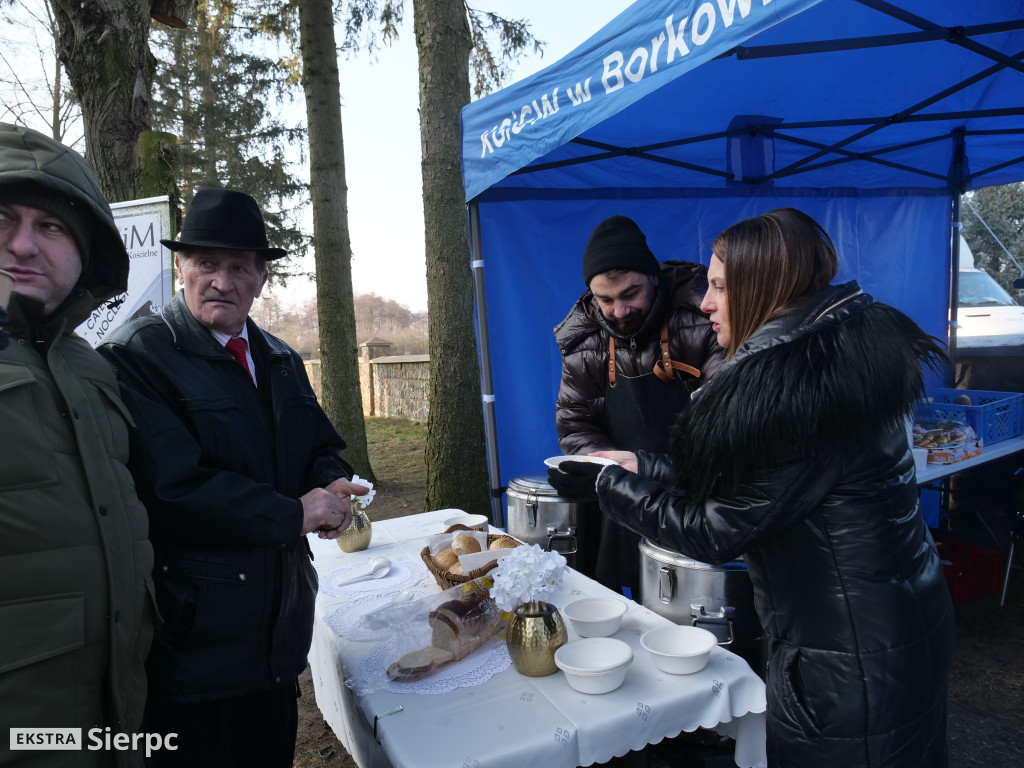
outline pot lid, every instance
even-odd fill
[[[548,481],[548,477],[546,472],[525,474],[514,478],[509,481],[508,490],[524,493],[528,493],[540,496],[558,496],[557,490],[553,488]]]
[[[746,571],[746,565],[742,556],[733,561],[716,565],[699,561],[657,545],[646,539],[642,539],[639,547],[641,555],[658,562],[679,567],[696,570],[723,571]]]

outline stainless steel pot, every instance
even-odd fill
[[[645,539],[640,543],[641,561],[641,599],[644,606],[678,624],[691,624],[712,631],[719,640],[719,645],[744,658],[759,675],[764,676],[764,666],[768,656],[768,644],[755,610],[753,589],[745,563],[742,559],[716,566],[694,560],[656,545]]]
[[[548,482],[546,473],[535,473],[520,476],[510,480],[507,491],[507,505],[506,528],[509,534],[529,544],[539,544],[543,549],[559,552],[565,556],[569,566],[588,575],[592,575],[594,549],[592,538],[597,532],[599,510],[596,498],[591,500],[570,500],[559,497],[557,492]]]

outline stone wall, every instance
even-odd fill
[[[397,355],[380,357],[371,360],[364,357],[359,357],[358,364],[364,417],[402,417],[426,423],[429,415],[429,355]],[[320,360],[305,361],[306,371],[319,399],[321,392]]]
[[[366,379],[369,398],[364,394],[364,414],[371,416],[397,416],[423,422],[427,421],[429,414],[429,355],[382,356],[367,362],[360,361],[360,381]]]

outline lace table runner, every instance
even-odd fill
[[[431,593],[427,589],[420,587],[373,594],[340,605],[325,616],[324,620],[328,627],[338,636],[352,641],[361,642],[378,641],[394,632],[394,626],[389,622],[403,607]]]
[[[417,583],[430,572],[420,563],[415,564],[408,561],[393,561],[387,574],[380,578],[368,579],[350,584],[338,584],[354,571],[365,569],[367,564],[363,563],[347,566],[333,570],[320,579],[319,590],[320,594],[335,597],[355,598],[364,595],[387,593],[407,588]]]
[[[361,663],[360,668],[364,681],[375,688],[398,694],[423,694],[432,695],[448,693],[458,688],[472,687],[483,683],[504,670],[511,664],[504,638],[495,636],[490,638],[480,647],[463,659],[443,666],[421,680],[409,682],[393,681],[386,676],[386,668],[399,657],[394,637],[384,641],[373,648]]]

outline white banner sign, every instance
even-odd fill
[[[137,317],[160,313],[165,302],[173,296],[172,271],[172,253],[160,244],[160,240],[170,238],[170,206],[167,196],[112,204],[111,209],[130,258],[130,266],[127,292],[117,296],[93,312],[91,316],[75,330],[93,346],[98,346],[113,329]]]

